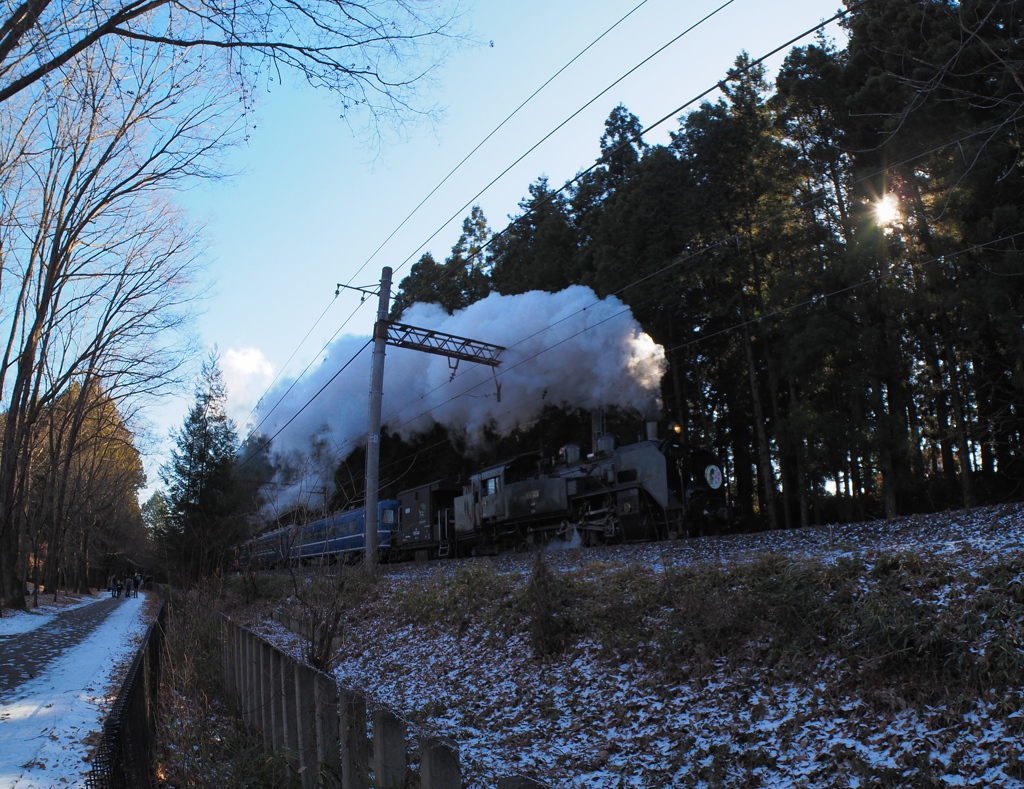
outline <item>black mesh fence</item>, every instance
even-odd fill
[[[104,722],[101,741],[93,756],[92,769],[86,779],[87,789],[144,789],[155,786],[154,770],[157,700],[161,654],[166,616],[166,603],[163,603],[154,622],[150,627],[123,683],[111,712]]]

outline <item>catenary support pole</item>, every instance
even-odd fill
[[[376,564],[378,551],[378,496],[381,421],[385,351],[388,335],[388,316],[392,271],[391,267],[383,267],[380,285],[378,311],[374,331],[366,456],[366,515],[365,561],[372,565]]]

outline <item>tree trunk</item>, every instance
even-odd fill
[[[960,463],[960,476],[964,508],[974,507],[974,497],[972,479],[972,464],[968,436],[967,421],[962,397],[959,370],[953,353],[947,348],[944,353],[949,382],[952,409],[955,421],[955,437]]]
[[[749,325],[745,300],[741,294],[741,319],[744,324],[744,341],[754,416],[754,424],[758,445],[759,469],[764,495],[764,506],[768,515],[769,528],[775,530],[779,527],[776,509],[776,484],[770,456],[770,450],[758,383],[752,336]]]

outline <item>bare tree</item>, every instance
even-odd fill
[[[130,47],[156,43],[187,49],[219,52],[219,68],[246,87],[262,72],[278,76],[281,69],[297,71],[312,85],[336,92],[346,111],[365,107],[374,116],[404,112],[424,71],[417,56],[424,48],[434,49],[435,61],[443,57],[443,47],[451,37],[456,13],[446,13],[435,0],[284,0],[240,0],[230,3],[200,0],[23,0],[0,16],[0,104],[68,64],[104,40],[117,38]]]
[[[199,233],[168,200],[168,192],[185,179],[212,174],[218,153],[232,138],[233,97],[220,80],[210,78],[207,58],[157,44],[115,41],[82,54],[75,64],[23,103],[27,119],[13,123],[8,113],[0,113],[0,149],[19,153],[0,167],[0,177],[13,188],[3,191],[0,267],[5,278],[0,294],[5,342],[0,359],[0,388],[6,408],[0,444],[0,580],[3,602],[23,605],[24,541],[31,510],[33,480],[45,415],[76,385],[86,391],[99,386],[129,422],[140,404],[176,384],[188,348],[195,265],[201,250]]]
[[[141,565],[145,552],[141,514],[137,494],[146,482],[140,455],[134,445],[133,437],[114,404],[96,384],[85,388],[75,382],[46,412],[36,440],[40,443],[30,491],[30,506],[34,516],[25,524],[31,574],[37,594],[41,583],[54,593],[60,587],[86,591],[90,577],[98,578],[97,569],[107,569],[119,555],[123,564]]]

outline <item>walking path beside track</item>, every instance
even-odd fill
[[[108,598],[56,613],[48,622],[30,631],[8,636],[0,635],[0,701],[6,700],[20,685],[44,672],[53,660],[79,644],[100,625],[117,606],[126,602],[125,598]]]
[[[0,789],[51,789],[62,786],[83,786],[90,767],[89,756],[118,690],[120,678],[133,659],[154,613],[148,603],[153,593],[142,592],[138,598],[112,598],[101,592],[96,598],[87,597],[72,608],[39,614],[22,613],[0,619]]]

